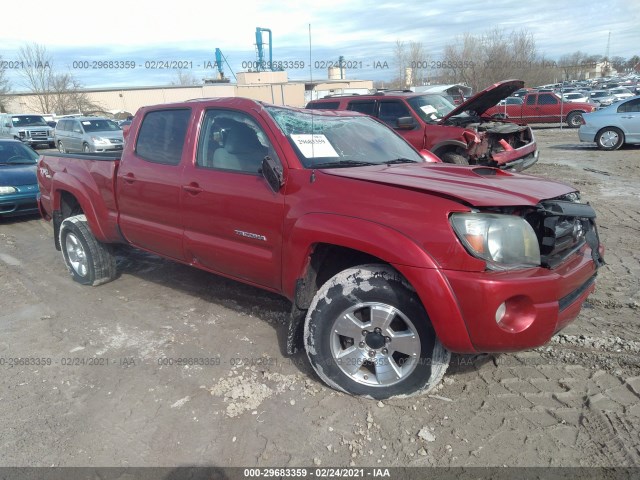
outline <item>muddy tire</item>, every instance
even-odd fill
[[[624,141],[624,133],[619,129],[615,127],[605,127],[597,133],[595,140],[598,148],[602,150],[610,151],[619,149],[623,145]]]
[[[454,152],[447,152],[443,154],[442,153],[441,158],[444,163],[447,163],[461,165],[469,165],[468,159],[464,157],[464,156]]]
[[[116,262],[110,245],[102,243],[95,239],[88,227],[86,218],[83,214],[65,218],[60,227],[59,239],[64,261],[73,279],[80,284],[96,286],[113,280],[116,275]]]
[[[437,338],[426,312],[415,292],[402,276],[389,266],[373,264],[351,268],[338,273],[321,287],[314,298],[305,319],[304,338],[306,352],[312,366],[320,378],[332,388],[354,395],[382,399],[397,396],[406,396],[427,392],[441,381],[450,361],[450,352],[444,348]]]
[[[581,113],[579,112],[571,112],[567,117],[566,121],[567,121],[568,126],[572,128],[579,128],[582,124],[583,118]]]

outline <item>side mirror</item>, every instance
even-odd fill
[[[397,119],[396,124],[396,128],[403,130],[407,130],[412,129],[416,126],[416,122],[415,121],[412,117],[408,116],[406,117],[401,117]]]
[[[269,156],[265,156],[262,161],[260,172],[274,192],[278,192],[284,184],[284,179],[281,165],[270,157]]]
[[[12,124],[10,123],[5,123],[4,126],[6,128],[11,128]]]

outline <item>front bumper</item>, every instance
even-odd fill
[[[530,167],[538,161],[539,157],[539,152],[537,149],[535,152],[525,157],[500,166],[501,169],[511,171],[520,172]]]
[[[123,149],[124,144],[123,143],[119,144],[115,144],[111,143],[112,144],[102,145],[96,145],[92,146],[92,151],[95,152],[105,152],[122,151]]]
[[[586,245],[556,269],[538,268],[505,272],[476,272],[411,268],[403,269],[403,273],[415,288],[422,301],[440,340],[446,348],[457,353],[501,352],[521,351],[544,345],[556,333],[577,317],[584,302],[595,288],[596,267],[591,255],[591,250]],[[496,320],[496,313],[504,303],[505,312],[500,324]]]
[[[39,212],[37,200],[37,191],[32,193],[18,193],[6,195],[0,195],[0,216],[13,216],[35,214]]]

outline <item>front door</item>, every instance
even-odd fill
[[[203,116],[195,161],[186,163],[182,176],[181,202],[184,222],[184,254],[187,261],[217,272],[276,290],[280,290],[282,233],[284,208],[284,196],[281,192],[274,193],[259,172],[263,158],[268,155],[278,162],[279,157],[268,137],[268,128],[260,119],[243,112],[224,109],[208,109]]]

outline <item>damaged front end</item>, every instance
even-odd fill
[[[486,210],[492,212],[520,216],[531,226],[537,238],[540,256],[539,266],[553,270],[557,268],[572,256],[585,249],[585,245],[589,247],[596,270],[605,264],[603,256],[604,249],[601,245],[595,221],[597,212],[587,203],[580,203],[580,197],[578,192],[573,192],[556,198],[541,201],[534,207],[505,207]]]
[[[529,126],[509,122],[491,121],[484,121],[479,118],[465,123],[464,127],[468,130],[465,136],[468,142],[468,153],[470,162],[480,165],[485,165],[507,170],[518,171],[525,170],[537,162],[538,158],[538,150],[533,132]]]
[[[577,202],[577,194],[572,194],[557,199],[541,201],[535,210],[526,214],[525,218],[535,231],[539,240],[542,266],[552,269],[556,268],[572,255],[582,249],[585,244],[589,246],[596,269],[605,264],[595,221],[596,213],[590,205]]]
[[[522,171],[536,163],[538,159],[538,151],[533,132],[529,126],[514,123],[510,121],[490,118],[484,115],[486,111],[502,100],[508,97],[515,91],[524,87],[524,81],[512,79],[503,81],[490,86],[463,103],[443,117],[441,121],[441,125],[451,125],[467,129],[467,137],[475,135],[476,138],[468,143],[468,156],[470,163],[489,166],[514,171]]]

